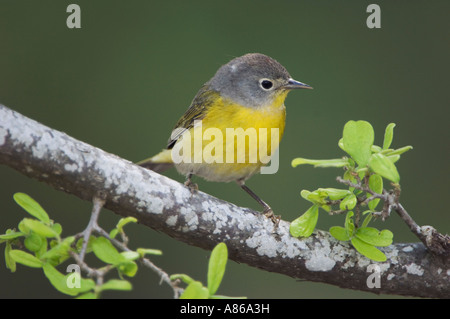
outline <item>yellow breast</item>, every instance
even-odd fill
[[[202,121],[197,123],[189,132],[189,139],[182,137],[182,145],[191,147],[190,158],[192,163],[186,163],[176,164],[177,169],[184,174],[192,173],[212,181],[233,181],[241,178],[246,179],[258,171],[261,166],[268,163],[272,154],[278,147],[284,132],[286,113],[284,103],[286,95],[282,93],[271,105],[255,108],[245,107],[220,98],[210,107]],[[177,145],[179,150],[181,145]]]

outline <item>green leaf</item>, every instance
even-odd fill
[[[381,152],[382,150],[382,148],[376,145],[372,145],[371,148],[371,152],[376,153]]]
[[[162,251],[157,249],[137,248],[139,249],[135,250],[138,252],[141,257],[143,257],[148,254],[151,255],[162,255]]]
[[[352,193],[347,189],[343,189],[329,188],[319,188],[319,191],[325,192],[331,200],[339,200]]]
[[[305,213],[290,223],[290,234],[295,237],[309,237],[314,230],[317,223],[318,217],[318,205],[314,205],[308,209]]]
[[[375,261],[382,262],[386,261],[387,259],[384,253],[372,245],[369,244],[361,240],[357,237],[356,236],[351,239],[352,246],[353,245],[358,252],[370,259]]]
[[[351,193],[351,194],[346,196],[340,203],[340,205],[339,205],[341,210],[351,210],[356,206],[357,200],[355,194]]]
[[[308,197],[311,193],[310,191],[306,190],[302,190],[300,193],[301,197],[305,199],[306,200],[311,201],[308,198]]]
[[[414,148],[411,146],[407,146],[394,150],[390,151],[385,154],[386,156],[401,155],[407,151],[408,151]]]
[[[9,240],[24,236],[25,234],[21,232],[10,231],[9,233],[7,230],[6,234],[4,234],[0,235],[0,240]]]
[[[332,236],[338,240],[342,241],[346,241],[350,240],[350,237],[349,237],[345,228],[338,226],[334,226],[330,228],[329,231]]]
[[[118,268],[119,272],[129,277],[133,277],[137,272],[138,268],[136,263],[128,259],[135,259],[139,258],[139,254],[136,252],[127,252],[124,254],[119,253],[117,250],[107,238],[103,237],[99,237],[93,240],[91,245],[94,253],[99,259],[106,263],[114,265]]]
[[[138,268],[137,264],[136,263],[132,261],[127,261],[129,262],[125,262],[118,265],[118,270],[123,274],[129,277],[133,277],[136,275]]]
[[[132,285],[129,281],[125,280],[120,280],[112,279],[100,286],[100,291],[109,290],[118,290],[127,291],[132,290]]]
[[[44,237],[52,238],[55,237],[59,237],[58,233],[50,227],[46,225],[42,222],[37,220],[28,218],[24,218],[22,222],[23,222],[24,226],[36,233]]]
[[[395,123],[391,123],[386,127],[385,132],[383,145],[383,149],[389,149],[393,139],[393,132],[394,128],[396,125]]]
[[[126,261],[126,260],[117,250],[107,238],[103,237],[99,237],[93,240],[91,245],[94,253],[99,259],[108,264],[117,265]]]
[[[5,252],[5,259],[6,267],[12,271],[10,272],[15,272],[16,270],[16,263],[12,257],[11,259],[10,253],[12,249],[11,247],[11,243],[9,242],[6,243]]]
[[[378,194],[382,194],[383,188],[383,180],[381,176],[377,174],[372,174],[369,178],[368,185],[369,183],[369,188],[373,191]],[[380,200],[381,199],[373,199],[375,200],[371,200],[368,204],[369,209],[374,210],[378,204]],[[372,196],[372,195],[368,193],[367,196],[368,198]]]
[[[86,292],[95,288],[95,282],[91,279],[83,279],[78,272],[72,272],[66,275],[61,274],[58,270],[49,264],[43,264],[43,270],[45,275],[52,285],[60,292],[71,296],[75,296],[82,292]]]
[[[29,228],[24,224],[24,219],[20,221],[18,225],[19,231],[26,235],[30,233],[31,232]]]
[[[383,155],[388,156],[392,156],[401,155],[406,152],[413,149],[414,148],[410,145],[406,146],[404,146],[399,148],[395,150],[389,149],[383,151]]]
[[[116,228],[117,228],[119,232],[123,232],[123,227],[127,224],[131,222],[136,223],[137,221],[137,219],[133,217],[128,217],[124,218],[121,218],[117,224]]]
[[[16,262],[32,268],[41,268],[43,264],[43,262],[34,256],[24,251],[20,250],[10,250],[9,254],[10,258],[14,260]]]
[[[41,259],[45,260],[46,259],[59,258],[63,257],[63,258],[68,256],[71,244],[74,242],[75,238],[74,236],[71,236],[66,238],[62,241],[53,247],[42,255],[41,254]]]
[[[69,288],[67,284],[66,277],[63,275],[52,266],[49,264],[44,264],[43,269],[45,275],[50,282],[56,289],[62,293],[72,296],[76,296],[80,292],[75,288]]]
[[[308,197],[311,193],[310,191],[306,190],[302,190],[300,193],[301,197],[309,201],[310,201],[308,198]]]
[[[41,256],[46,253],[48,247],[47,238],[41,236],[42,242],[41,246],[39,250],[35,252],[35,255],[37,258],[42,260]]]
[[[192,281],[186,288],[183,293],[180,297],[180,299],[208,299],[209,297],[209,292],[207,288],[203,286],[201,282],[197,281]]]
[[[57,223],[56,223],[52,225],[51,226],[51,227],[56,234],[61,235],[62,231],[62,227],[61,224]]]
[[[125,251],[120,253],[126,260],[131,261],[136,260],[136,259],[140,258],[140,254],[138,252],[132,251]]]
[[[357,181],[355,177],[350,170],[348,170],[344,172],[343,176],[344,180],[347,180],[355,184],[357,183]],[[349,191],[353,192],[356,189],[353,187],[349,187]]]
[[[371,220],[373,216],[371,213],[369,214],[368,214],[364,220],[362,225],[360,226],[362,227],[366,227],[369,223]],[[363,212],[363,216],[366,212],[372,212],[369,210],[365,212]]]
[[[12,196],[18,205],[19,205],[26,211],[31,215],[35,217],[41,221],[45,223],[49,223],[50,221],[48,214],[45,211],[36,201],[26,194],[22,193],[16,193]]]
[[[292,160],[291,165],[294,167],[305,164],[314,165],[314,167],[341,167],[348,166],[349,164],[348,159],[341,158],[341,159],[318,160],[312,159],[298,158],[294,158],[296,159]]]
[[[343,134],[343,147],[346,152],[361,166],[366,166],[368,162],[371,155],[371,147],[374,141],[374,132],[371,124],[365,121],[348,121],[344,127]]]
[[[170,276],[170,280],[173,281],[177,280],[178,279],[182,280],[185,283],[189,285],[191,283],[196,280],[185,274],[174,274]]]
[[[400,159],[400,155],[391,155],[387,156],[388,159],[394,164]]]
[[[355,235],[361,240],[371,245],[383,247],[391,245],[393,241],[393,234],[390,230],[385,230],[379,231],[378,229],[371,227],[361,227],[356,230]]]
[[[300,193],[303,198],[311,202],[320,206],[325,205],[326,205],[327,201],[325,200],[328,196],[326,192],[318,190],[311,192],[306,190],[302,190],[301,193]]]
[[[36,252],[40,250],[42,245],[44,242],[44,238],[37,234],[33,232],[30,235],[25,238],[24,243],[25,247],[29,250],[33,252]]]
[[[377,153],[372,155],[369,162],[369,166],[371,170],[385,178],[392,181],[392,182],[397,183],[401,180],[396,167],[387,157],[380,153]]]
[[[370,175],[368,173],[369,171],[367,167],[358,167],[360,168],[356,169],[356,173],[357,173],[359,178],[362,180],[366,175]]]
[[[86,249],[86,253],[92,252],[92,242],[97,239],[96,238],[92,233],[88,240],[87,248]],[[78,253],[82,251],[81,250],[83,245],[84,239],[80,237],[76,244],[76,250]]]
[[[219,287],[221,282],[224,275],[227,262],[228,254],[227,247],[225,243],[219,243],[213,250],[210,257],[209,262],[207,278],[209,294],[213,296]]]
[[[111,230],[109,234],[109,237],[113,239],[118,235],[119,231],[117,228],[115,228]]]
[[[328,205],[320,205],[320,208],[324,209],[326,212],[330,212],[331,211],[331,207]]]
[[[340,138],[338,142],[338,146],[344,151],[345,151],[344,147],[343,138]]]
[[[354,223],[352,218],[354,214],[353,211],[349,211],[346,215],[345,221],[344,225],[347,232],[348,237],[351,238],[354,236],[355,228]]]
[[[369,183],[369,188],[373,191],[378,194],[382,194],[383,188],[383,181],[381,176],[376,174],[372,174],[369,178],[368,185]]]

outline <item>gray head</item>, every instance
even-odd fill
[[[245,106],[252,107],[257,107],[269,105],[278,97],[280,93],[287,93],[290,89],[307,88],[312,89],[309,85],[293,80],[287,70],[279,63],[275,60],[265,55],[257,53],[251,53],[234,59],[222,66],[208,83],[212,89],[218,92],[224,97]]]

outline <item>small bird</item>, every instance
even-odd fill
[[[233,59],[219,68],[215,75],[201,87],[188,109],[175,125],[166,148],[160,153],[137,164],[157,172],[161,172],[173,166],[186,177],[185,185],[190,187],[191,191],[195,191],[198,186],[190,181],[193,175],[199,176],[209,181],[222,182],[234,181],[261,205],[266,216],[275,220],[272,208],[245,185],[245,181],[260,170],[268,162],[280,143],[285,127],[286,112],[284,102],[289,91],[295,89],[313,89],[309,85],[292,79],[289,73],[282,65],[272,58],[259,53],[251,53]],[[278,132],[275,136],[268,132]]]

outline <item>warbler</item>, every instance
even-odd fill
[[[272,208],[245,185],[245,181],[260,170],[268,161],[278,147],[284,132],[286,115],[284,102],[289,91],[295,89],[313,89],[309,85],[292,79],[286,68],[271,57],[258,53],[251,53],[233,59],[225,65],[221,66],[212,78],[202,86],[194,98],[190,106],[176,124],[167,144],[167,148],[158,154],[137,164],[160,173],[174,165],[178,172],[186,176],[186,185],[195,190],[197,185],[191,182],[192,175],[199,176],[209,181],[222,182],[234,181],[262,206],[264,215],[274,219]]]

